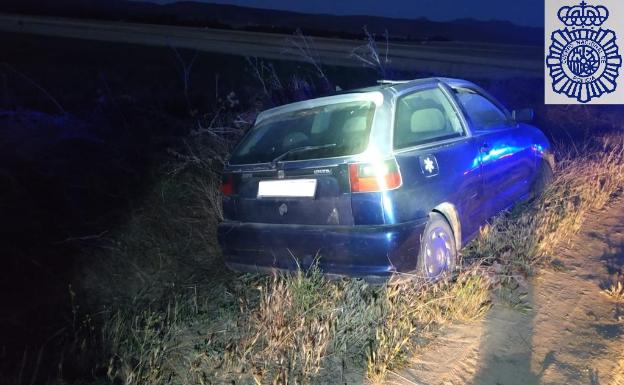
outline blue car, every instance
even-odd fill
[[[541,130],[522,122],[532,120],[533,112],[527,109],[510,112],[481,88],[467,81],[441,77],[400,82],[383,81],[377,86],[285,105],[262,112],[251,129],[234,150],[224,170],[222,187],[224,220],[218,227],[219,242],[228,266],[237,271],[264,272],[304,268],[316,262],[327,275],[344,275],[383,280],[396,272],[412,272],[431,280],[456,266],[458,250],[477,235],[480,227],[496,214],[539,193],[552,177],[553,159],[549,142]]]

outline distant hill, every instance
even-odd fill
[[[538,45],[543,44],[543,29],[539,28],[519,26],[506,21],[479,21],[471,19],[465,19],[448,22],[437,22],[422,18],[413,20],[368,16],[341,16],[322,14],[306,14],[302,13],[187,1],[162,5],[153,3],[123,0],[56,0],[43,2],[39,0],[3,0],[0,5],[0,12],[69,17],[160,24],[273,32],[290,33],[299,28],[307,35],[334,37],[361,37],[363,25],[380,38],[386,29],[393,40],[402,39],[424,41],[473,41],[499,43]]]

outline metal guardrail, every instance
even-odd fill
[[[170,46],[216,53],[279,60],[306,61],[289,42],[291,35],[205,28],[59,18],[5,14],[0,14],[0,31],[114,42],[159,46]],[[502,78],[518,76],[523,77],[543,77],[543,48],[535,46],[507,45],[467,42],[403,42],[388,44],[389,69],[432,73],[438,75],[450,76]],[[361,68],[362,64],[351,55],[353,50],[365,43],[359,40],[313,37],[311,50],[313,56],[323,64]],[[385,44],[378,43],[385,50]]]

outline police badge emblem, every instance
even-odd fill
[[[616,91],[618,72],[622,64],[622,58],[618,51],[615,32],[609,29],[602,29],[602,24],[609,18],[609,10],[604,6],[590,6],[584,0],[577,6],[562,6],[557,13],[558,18],[566,27],[555,31],[551,35],[551,41],[546,62],[552,82],[552,91],[574,99],[581,103],[586,103],[607,93]]]

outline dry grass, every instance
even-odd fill
[[[567,242],[573,235],[579,231],[585,218],[589,212],[603,208],[624,185],[624,135],[612,135],[604,137],[597,138],[594,143],[589,143],[583,148],[571,153],[564,153],[559,161],[556,180],[536,205],[533,211],[536,215],[535,223],[538,246],[538,258],[552,253],[559,242]]]
[[[204,247],[215,247],[206,234],[199,236],[197,226],[206,214],[214,210],[210,191],[217,187],[207,184],[172,184],[160,191],[160,203],[169,202],[154,213],[142,212],[136,223],[130,221],[128,231],[109,248],[115,254],[116,269],[100,270],[106,276],[133,277],[137,285],[120,285],[132,294],[132,300],[120,301],[100,317],[100,334],[80,330],[75,343],[100,345],[93,366],[105,372],[108,379],[127,384],[215,384],[219,383],[252,384],[301,384],[326,382],[327,376],[335,379],[347,370],[355,371],[374,383],[383,383],[388,373],[401,367],[414,349],[427,343],[439,328],[451,322],[470,322],[483,316],[490,307],[490,297],[493,292],[517,309],[527,311],[523,298],[524,277],[533,273],[538,265],[547,260],[557,245],[578,231],[587,212],[603,207],[624,184],[624,136],[601,138],[577,153],[561,155],[554,183],[538,198],[520,208],[495,218],[463,253],[468,261],[479,260],[459,273],[434,284],[427,284],[414,278],[399,277],[381,286],[372,286],[355,278],[329,282],[317,268],[273,277],[229,276],[203,285],[193,273],[178,280],[163,274],[170,269],[176,272],[193,270],[164,262],[170,261],[196,268],[188,259]],[[121,296],[120,291],[109,288],[109,295]],[[619,285],[612,292],[622,296],[623,289]],[[190,281],[192,285],[181,286],[178,282]],[[160,267],[153,270],[145,269],[144,265]],[[192,212],[205,214],[193,218]]]
[[[618,302],[624,302],[624,286],[621,281],[617,281],[619,282],[612,284],[607,288],[602,291],[602,293],[606,295],[610,298]]]
[[[371,286],[359,280],[328,281],[316,267],[306,272],[299,271],[291,275],[281,275],[261,279],[258,285],[259,299],[254,307],[246,303],[241,308],[236,322],[237,328],[222,336],[223,340],[215,345],[226,346],[226,358],[204,355],[199,367],[204,376],[214,383],[229,381],[263,384],[312,383],[321,372],[340,372],[345,366],[360,369],[372,382],[381,382],[389,369],[399,367],[415,345],[442,325],[454,321],[470,321],[483,315],[489,307],[489,284],[476,267],[459,275],[453,282],[447,279],[431,286],[415,280],[392,281],[382,286]]]
[[[107,377],[112,381],[127,384],[150,384],[165,383],[177,364],[179,358],[186,353],[178,337],[182,335],[187,326],[186,321],[193,315],[192,308],[182,306],[183,301],[174,299],[164,310],[147,308],[134,313],[119,310],[112,314],[102,331],[104,341],[108,341],[109,359],[107,369]]]
[[[287,383],[290,378],[298,383],[319,373],[322,360],[330,344],[337,315],[335,307],[335,291],[318,270],[314,268],[305,274],[300,270],[291,277],[275,277],[258,289],[261,291],[259,307],[251,312],[250,332],[245,343],[247,347],[239,358],[250,363],[255,381],[262,384],[266,377],[273,382]]]
[[[389,72],[390,61],[388,57],[389,43],[389,35],[387,29],[384,34],[385,45],[382,47],[383,51],[381,54],[377,43],[375,34],[369,32],[366,26],[364,26],[363,30],[365,37],[365,44],[355,47],[351,52],[350,56],[360,63],[362,66],[374,69],[382,79],[387,79]]]
[[[257,301],[243,300],[237,316],[236,329],[222,337],[221,345],[226,346],[226,355],[224,359],[215,355],[211,357],[205,356],[201,364],[202,375],[216,383],[227,381],[235,381],[244,383],[269,384],[309,383],[327,366],[335,364],[337,358],[346,359],[363,358],[362,351],[369,341],[380,318],[382,311],[377,300],[380,288],[370,286],[360,280],[328,281],[315,266],[308,271],[298,271],[292,274],[261,278],[253,283],[259,295]],[[221,372],[214,370],[218,367],[223,368]]]
[[[489,283],[479,272],[479,268],[473,268],[460,274],[454,282],[446,279],[432,285],[412,280],[403,280],[399,283],[390,282],[381,292],[383,315],[375,330],[375,337],[370,343],[367,358],[367,377],[374,383],[382,383],[390,370],[401,366],[413,348],[418,345],[420,339],[427,336],[433,331],[443,325],[455,321],[471,321],[483,315],[489,307]]]
[[[523,277],[533,274],[536,267],[544,264],[552,256],[558,245],[569,241],[580,229],[589,212],[603,208],[624,185],[624,135],[612,135],[594,139],[582,148],[558,153],[558,161],[554,181],[542,195],[528,204],[493,219],[490,224],[483,228],[480,235],[464,252],[469,258],[482,260],[486,263],[495,263],[498,279],[493,286],[503,299],[515,307],[523,308],[522,293],[514,289],[524,284]]]
[[[192,286],[200,284],[210,278],[204,271],[218,272],[225,269],[217,258],[218,250],[215,240],[217,219],[211,203],[212,194],[202,191],[203,183],[199,177],[188,175],[168,176],[161,180],[149,195],[146,206],[132,212],[127,223],[119,232],[100,239],[89,248],[82,261],[83,265],[77,278],[81,288],[81,295],[94,301],[93,305],[128,306],[152,302],[167,303],[172,293],[179,291],[177,285]]]
[[[624,385],[624,354],[622,354],[618,360],[617,365],[611,374],[611,376],[612,380],[607,384],[610,385]]]

